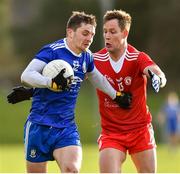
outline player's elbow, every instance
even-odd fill
[[[26,84],[28,84],[27,78],[28,80],[27,73],[24,71],[21,75],[20,79],[22,84],[26,86],[30,86]]]
[[[25,82],[25,76],[24,71],[21,75],[20,79],[22,84]]]

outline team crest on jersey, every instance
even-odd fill
[[[36,149],[31,149],[30,156],[31,158],[35,158],[36,156]]]
[[[84,60],[82,67],[83,73],[86,73],[87,72],[86,63]]]
[[[131,85],[132,79],[130,76],[126,76],[128,77],[125,77],[124,81],[127,86],[130,85]]]
[[[73,61],[73,69],[74,71],[78,71],[78,69],[80,66],[79,61]]]

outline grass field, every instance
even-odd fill
[[[25,166],[23,150],[23,146],[21,145],[0,145],[0,173],[14,173],[14,172],[18,173],[25,172]],[[169,152],[167,146],[163,145],[158,145],[157,151],[158,155],[158,172],[161,173],[180,173],[180,146],[178,150]],[[93,145],[84,145],[83,148],[83,160],[81,172],[84,173],[94,173],[98,172],[98,152],[97,145],[95,144]],[[135,168],[132,163],[129,156],[123,166],[123,172],[128,173],[132,173],[136,172]],[[52,173],[56,173],[59,172],[58,168],[55,162],[49,162],[48,171],[48,172]]]
[[[23,126],[29,111],[30,101],[23,102],[15,105],[11,105],[6,102],[7,91],[3,92],[0,91],[0,101],[1,105],[0,107],[1,111],[0,118],[0,173],[20,173],[25,172],[25,166],[23,149],[23,145],[19,145],[17,144],[23,142],[22,135],[23,137]],[[99,134],[99,118],[97,108],[97,101],[92,97],[92,93],[86,90],[86,85],[82,90],[78,102],[76,110],[76,119],[79,129],[81,136],[81,140],[83,144],[87,144],[89,145],[83,145],[83,161],[81,171],[83,173],[94,173],[98,172],[98,150],[96,144],[88,144],[90,142],[95,142]],[[180,173],[180,148],[173,152],[169,152],[167,146],[163,145],[159,145],[157,149],[158,157],[158,172],[161,173],[169,172],[170,173]],[[160,105],[162,100],[160,97],[156,98],[152,95],[150,98],[149,102],[151,105],[153,116],[153,120],[155,120],[155,112]],[[123,166],[123,172],[127,173],[131,173],[136,172],[135,168],[131,161],[129,156]],[[58,168],[55,162],[49,162],[48,171],[52,173],[56,173],[59,172]],[[155,128],[156,135],[160,131],[159,127]],[[12,145],[16,143],[17,145]]]

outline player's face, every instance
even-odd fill
[[[118,23],[117,19],[113,19],[108,21],[104,24],[103,29],[103,33],[105,44],[105,46],[110,53],[114,53],[118,52],[123,49],[124,46],[126,42],[127,34],[127,30],[124,30],[122,31],[118,24]]]
[[[95,34],[95,27],[93,25],[87,24],[82,23],[82,25],[74,31],[72,29],[71,33],[70,38],[71,36],[71,45],[76,53],[78,54],[82,52],[83,51],[84,51],[89,48],[93,40],[93,38]]]

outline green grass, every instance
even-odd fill
[[[10,173],[14,172],[18,173],[25,172],[25,164],[24,159],[23,146],[21,145],[0,145],[0,173]],[[161,173],[166,173],[164,172],[173,173],[180,172],[180,164],[179,166],[180,158],[180,146],[178,150],[169,152],[167,146],[163,145],[158,145],[157,151],[158,157],[158,172]],[[83,161],[81,171],[83,173],[93,173],[98,172],[98,151],[97,146],[98,145],[95,144],[91,145],[83,145]],[[135,168],[131,161],[129,155],[126,161],[123,166],[123,172],[130,173],[136,172]],[[59,172],[56,162],[49,162],[48,168],[48,172],[53,173],[51,172],[55,173]]]

